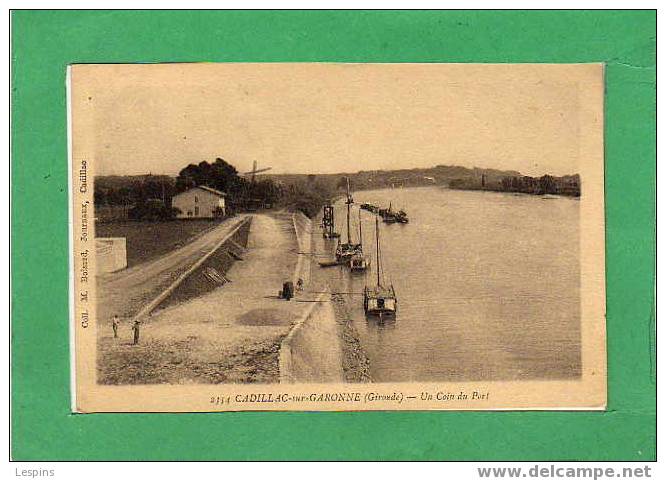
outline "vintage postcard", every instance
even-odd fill
[[[71,184],[72,393],[75,412],[174,412],[264,410],[420,410],[605,409],[606,369],[603,136],[604,67],[600,64],[448,64],[204,63],[180,64],[72,65],[67,72]]]

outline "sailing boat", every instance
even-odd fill
[[[409,223],[409,219],[406,212],[405,211],[401,209],[395,214],[395,218],[398,223],[402,223],[404,224]]]
[[[380,210],[380,214],[383,218],[383,222],[388,223],[396,223],[397,221],[396,214],[392,209],[392,203],[390,203],[388,209],[382,209]]]
[[[362,253],[362,248],[361,244],[355,244],[351,242],[350,214],[351,204],[353,204],[353,199],[350,192],[349,178],[347,178],[347,199],[346,197],[347,213],[346,219],[347,227],[347,243],[342,243],[338,239],[335,256],[338,263],[343,264],[348,264],[350,261],[352,256],[359,251]]]
[[[370,265],[370,259],[364,255],[362,248],[362,228],[361,211],[359,208],[359,243],[357,248],[352,255],[349,261],[349,267],[352,272],[358,272],[365,271]]]
[[[379,221],[377,217],[375,218],[376,246],[376,252],[377,262],[376,266],[377,276],[377,285],[370,287],[366,285],[364,289],[364,310],[367,315],[379,316],[380,320],[384,316],[395,316],[397,309],[397,299],[393,285],[385,286],[383,282],[383,274],[381,264],[381,252],[379,234]]]

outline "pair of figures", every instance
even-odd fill
[[[141,322],[139,320],[135,320],[132,327],[133,333],[133,344],[136,345],[139,343],[140,331],[140,326]],[[120,323],[120,319],[119,319],[118,315],[114,315],[112,322],[112,326],[114,335],[114,338],[118,338],[118,331]]]

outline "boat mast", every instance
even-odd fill
[[[376,242],[377,264],[377,285],[379,288],[380,284],[380,275],[381,263],[380,259],[379,234],[379,223],[378,218],[379,217],[375,216],[376,224]]]
[[[359,208],[359,244],[363,245],[362,244],[362,222],[361,215],[361,211]]]
[[[347,238],[348,244],[351,244],[350,217],[350,213],[351,199],[350,190],[349,177],[347,177],[347,235],[348,233]]]

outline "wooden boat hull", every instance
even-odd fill
[[[370,266],[370,260],[364,257],[357,257],[353,256],[349,261],[349,267],[352,272],[363,272],[367,270]]]
[[[369,309],[364,311],[367,316],[388,317],[393,317],[395,316],[397,311],[396,310],[384,309]]]
[[[337,261],[342,264],[346,264],[349,263],[353,254],[344,252],[341,253],[337,251],[335,256]]]
[[[362,246],[359,244],[339,244],[336,249],[335,256],[337,260],[346,263],[350,261],[352,257],[362,251]]]
[[[395,309],[369,309],[365,310],[366,317],[367,316],[390,317],[395,317],[397,310],[397,308]]]
[[[384,290],[381,292],[367,288],[364,291],[364,310],[366,315],[387,316],[395,315],[397,311],[397,300],[392,286],[390,289]]]

